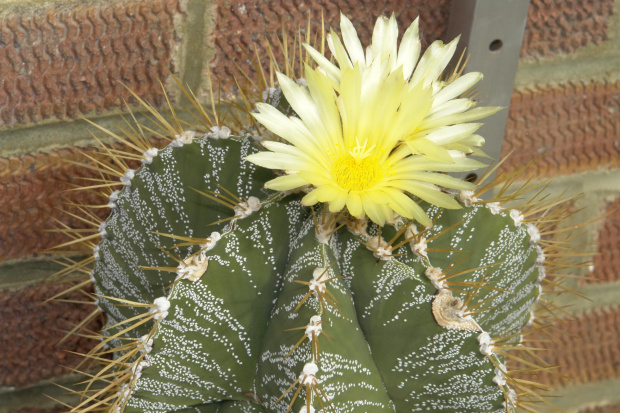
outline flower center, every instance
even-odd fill
[[[357,146],[351,150],[340,152],[333,157],[332,173],[337,184],[342,188],[348,191],[359,191],[371,188],[386,175],[382,163],[377,155],[372,152],[375,147],[367,148],[367,140],[362,144],[356,139]]]

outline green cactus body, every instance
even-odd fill
[[[179,139],[125,177],[126,188],[111,198],[113,213],[101,228],[103,239],[95,252],[96,264],[92,275],[101,308],[108,316],[107,343],[115,346],[113,370],[122,382],[100,396],[109,406],[131,412],[269,412],[304,411],[367,412],[398,411],[499,412],[514,409],[515,395],[508,382],[503,349],[520,342],[519,332],[530,319],[531,306],[538,299],[544,255],[536,243],[539,236],[535,226],[524,223],[518,210],[503,210],[498,203],[479,203],[457,210],[424,207],[435,225],[427,231],[401,219],[383,227],[300,205],[301,194],[267,194],[261,187],[273,174],[242,160],[254,150],[251,137],[220,139],[210,134],[185,141]],[[466,203],[477,200],[465,193]]]

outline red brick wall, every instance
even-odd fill
[[[201,16],[187,17],[201,0],[124,0],[112,3],[100,0],[65,2],[38,7],[25,2],[23,7],[0,5],[0,67],[4,67],[0,84],[0,258],[19,266],[60,241],[60,235],[40,230],[52,227],[67,188],[77,175],[76,167],[58,164],[57,158],[76,159],[77,150],[54,144],[56,137],[33,138],[45,133],[45,124],[73,131],[71,119],[81,116],[115,118],[128,94],[118,81],[122,81],[140,96],[158,105],[162,103],[160,80],[175,97],[169,71],[183,79],[197,74],[186,73],[185,43]],[[613,37],[620,20],[615,12],[620,3],[609,0],[531,0],[517,82],[510,109],[503,153],[514,152],[502,170],[511,170],[540,154],[546,156],[528,173],[535,178],[559,176],[568,184],[586,191],[583,216],[590,219],[607,210],[611,213],[605,220],[586,229],[587,237],[601,254],[594,259],[593,281],[573,283],[585,292],[618,291],[620,246],[620,186],[614,182],[620,162],[620,40]],[[207,62],[208,53],[188,56],[210,69],[222,90],[234,92],[232,77],[242,78],[239,68],[251,72],[252,64],[246,53],[257,47],[261,56],[266,56],[265,39],[275,40],[282,25],[289,32],[306,25],[309,14],[316,28],[323,9],[326,25],[337,25],[340,9],[354,21],[364,43],[369,40],[376,15],[394,11],[402,28],[420,14],[423,40],[428,43],[445,35],[451,0],[430,1],[368,0],[277,0],[214,0],[213,10],[214,30],[205,34],[205,44],[212,42],[214,59]],[[59,348],[53,347],[69,324],[78,320],[91,308],[71,304],[35,305],[61,288],[41,285],[9,290],[0,265],[0,385],[21,387],[66,374],[59,366],[75,364],[76,359],[61,350],[85,351],[89,344],[86,340],[69,340]],[[545,358],[552,364],[567,365],[560,371],[574,377],[573,386],[618,378],[620,328],[618,306],[596,299],[566,324],[567,334],[554,333],[551,339],[560,345],[559,350],[546,352]],[[28,151],[8,154],[3,140],[19,132],[33,143]],[[567,73],[558,78],[532,75],[550,67]],[[607,406],[586,411],[590,413],[619,412],[620,401]],[[544,380],[560,389],[570,384],[565,379],[549,376]],[[10,411],[35,411],[31,401],[25,399],[20,406],[10,406]],[[618,65],[604,65],[617,57]],[[96,198],[80,200],[97,203]],[[12,281],[20,275],[11,272]]]
[[[57,4],[45,7],[36,7],[6,12],[0,22],[0,64],[3,68],[0,96],[0,125],[13,125],[17,123],[37,122],[52,117],[61,119],[118,108],[131,96],[121,82],[142,97],[161,104],[163,96],[159,82],[175,71],[174,53],[179,41],[179,35],[174,28],[173,17],[180,12],[178,0],[150,0],[152,1],[94,2],[67,5]]]

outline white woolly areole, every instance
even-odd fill
[[[319,281],[313,279],[313,280],[310,281],[309,290],[317,293],[321,293],[325,292],[326,288],[323,282]]]
[[[125,172],[125,173],[120,179],[124,186],[130,187],[131,185],[131,180],[134,178],[135,174],[135,170],[131,169],[130,169]]]
[[[539,231],[534,224],[529,223],[528,225],[527,223],[527,231],[530,236],[530,243],[538,243],[541,239]]]
[[[367,246],[372,251],[375,258],[382,260],[388,260],[392,259],[392,248],[383,238],[378,236],[368,238]]]
[[[167,318],[169,307],[170,309],[170,304],[169,300],[165,297],[160,297],[155,299],[153,303],[156,306],[149,309],[149,314],[156,314],[154,317],[155,320]]]
[[[493,352],[493,342],[490,336],[487,332],[482,332],[477,338],[479,342],[480,346],[480,352],[485,355],[489,356],[494,353]]]
[[[427,245],[426,238],[424,237],[420,237],[416,243],[412,243],[411,248],[414,253],[419,256],[424,258],[428,258],[427,251]]]
[[[416,226],[414,225],[409,225],[406,230],[405,233],[405,238],[407,239],[411,239],[415,237],[418,233],[418,230]]]
[[[115,209],[117,206],[116,201],[117,201],[120,194],[120,190],[115,190],[110,194],[109,199],[108,207],[111,209]]]
[[[107,234],[106,229],[107,225],[106,221],[102,221],[98,229],[98,231],[101,237],[104,238],[108,235]]]
[[[520,210],[515,209],[511,209],[510,212],[510,217],[513,219],[515,226],[520,227],[524,219],[524,217]]]
[[[538,244],[536,247],[537,255],[536,264],[542,264],[545,260],[545,255],[543,250]]]
[[[225,139],[229,138],[231,134],[231,130],[227,127],[226,126],[222,126],[221,128],[217,126],[214,126],[210,128],[212,134],[211,137],[216,140],[221,139]]]
[[[305,405],[300,409],[299,413],[315,413],[315,411],[314,407],[310,406],[310,408],[308,411]]]
[[[474,196],[474,192],[470,190],[461,190],[458,194],[457,198],[460,201],[467,207],[471,207],[476,202],[480,201],[480,199]]]
[[[93,249],[93,255],[95,260],[100,260],[99,249],[100,251],[99,245],[96,245]]]
[[[366,230],[368,222],[368,220],[365,216],[364,218],[357,218],[354,220],[347,223],[347,228],[352,234],[364,237],[368,237]]]
[[[175,141],[173,142],[174,146],[182,146],[185,144],[190,144],[197,134],[197,132],[193,131],[189,130],[191,131],[185,131],[183,132],[179,135],[175,135]]]
[[[487,203],[486,206],[490,211],[493,215],[496,215],[502,211],[502,208],[500,203],[498,202],[489,202],[491,203]]]
[[[134,364],[131,369],[132,372],[136,379],[139,379],[142,374],[142,370],[147,367],[148,367],[152,364],[151,363],[145,360],[143,360],[138,363]]]
[[[154,157],[157,156],[158,152],[158,148],[151,148],[146,151],[141,155],[145,158],[142,159],[142,163],[145,164],[151,164],[153,160]]]
[[[542,265],[540,265],[537,267],[539,275],[537,281],[538,282],[540,283],[541,282],[546,278],[546,270],[544,266]]]
[[[122,402],[119,407],[116,408],[115,412],[120,412],[120,408],[133,392],[133,391],[127,383],[121,385],[117,393],[118,393],[119,397]]]
[[[305,78],[298,78],[296,82],[299,85],[304,87],[308,87],[308,84]]]
[[[315,226],[315,236],[318,242],[322,244],[327,245],[328,244],[334,229],[334,221],[331,219],[327,219],[322,224],[320,219]]]
[[[153,340],[151,337],[149,340],[149,335],[147,334],[148,335],[144,335],[139,338],[138,337],[139,344],[140,343],[138,347],[140,351],[144,353],[148,353],[152,351],[153,347]]]
[[[496,368],[495,369],[495,375],[493,379],[491,380],[494,382],[499,386],[504,386],[506,385],[506,381],[503,373],[500,369]]]
[[[321,334],[322,330],[321,323],[322,321],[320,316],[316,315],[310,318],[310,322],[308,324],[306,328],[305,333],[309,340],[310,341],[312,341],[314,337],[318,337]]]
[[[219,232],[212,232],[209,237],[207,242],[203,245],[203,249],[205,252],[209,251],[214,248],[217,243],[221,238],[221,236]]]
[[[440,267],[431,267],[433,266],[429,267],[425,270],[425,274],[429,279],[432,283],[434,287],[438,289],[442,289],[445,288],[446,284],[444,280],[439,280],[443,273]]]
[[[377,259],[384,260],[389,260],[393,258],[392,254],[392,250],[391,246],[379,246],[373,253],[373,254]]]
[[[505,408],[509,407],[513,407],[517,405],[517,394],[512,388],[508,387],[507,388],[507,398],[508,400],[503,402],[503,407]]]
[[[315,377],[318,370],[318,366],[313,362],[309,362],[304,365],[303,371],[299,378],[303,385],[309,384],[313,384],[317,381]]]
[[[260,201],[257,197],[250,196],[247,201],[240,203],[234,208],[235,216],[240,219],[246,218],[254,212],[260,210],[261,206]]]
[[[310,282],[309,286],[309,290],[318,293],[323,293],[326,289],[324,284],[328,277],[327,274],[329,269],[325,268],[319,267],[313,271],[313,278]]]
[[[323,267],[317,267],[313,272],[313,280],[318,281],[323,280],[323,283],[327,278],[328,269]]]

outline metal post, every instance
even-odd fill
[[[451,40],[460,34],[459,48],[456,57],[466,48],[466,54],[470,56],[465,72],[475,71],[483,73],[484,77],[477,87],[478,97],[481,106],[502,106],[507,108],[484,120],[485,124],[480,130],[480,134],[485,137],[486,143],[483,150],[496,160],[500,159],[511,97],[518,64],[530,0],[452,0],[448,31],[446,39]],[[461,174],[462,178],[469,174]]]

